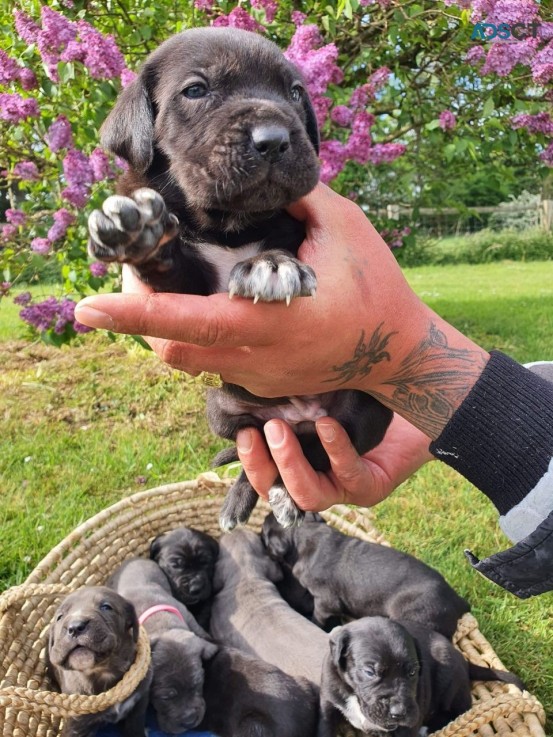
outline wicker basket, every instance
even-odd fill
[[[80,586],[101,584],[124,559],[138,555],[147,555],[151,538],[163,532],[182,525],[189,525],[218,537],[218,512],[227,483],[212,473],[206,473],[196,480],[160,487],[135,494],[106,509],[77,528],[47,555],[22,585],[8,590],[0,598],[0,734],[4,737],[56,737],[61,720],[67,716],[100,711],[130,694],[143,677],[149,661],[148,639],[141,628],[137,658],[130,670],[114,688],[98,696],[65,695],[53,691],[45,670],[44,655],[49,624],[61,597]],[[527,692],[522,693],[514,686],[490,682],[473,685],[473,707],[435,735],[441,737],[476,735],[483,737],[514,734],[518,737],[543,737],[544,711],[537,699]],[[468,613],[461,619],[454,641],[465,656],[476,663],[497,668],[503,667],[490,645],[479,631],[477,621]],[[341,531],[365,540],[387,544],[373,526],[370,513],[339,506],[323,514],[326,520]],[[250,525],[258,531],[268,508],[261,503],[251,516]]]

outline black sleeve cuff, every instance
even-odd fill
[[[547,470],[553,454],[553,384],[499,352],[493,352],[481,376],[439,436],[430,446],[430,451],[438,458],[459,472],[490,498],[501,514],[505,514],[531,491]]]

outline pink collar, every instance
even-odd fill
[[[140,625],[143,625],[146,620],[151,616],[156,613],[161,612],[166,612],[174,614],[178,616],[182,622],[185,622],[184,618],[180,611],[175,607],[168,605],[162,605],[156,605],[149,608],[142,613],[138,620]]]

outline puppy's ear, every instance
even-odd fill
[[[288,552],[291,546],[290,540],[283,530],[280,533],[271,529],[267,525],[267,527],[262,528],[261,537],[263,543],[268,553],[272,559],[281,561],[285,559]]]
[[[306,118],[306,131],[312,143],[316,153],[319,154],[320,142],[319,128],[318,125],[315,111],[311,101],[307,92],[303,95],[303,102]]]
[[[160,551],[162,541],[165,536],[165,532],[155,538],[150,545],[150,549],[149,553],[150,555],[150,559],[157,561]]]
[[[211,659],[216,655],[220,648],[217,644],[204,640],[202,645],[202,649],[201,654],[202,661],[207,661]]]
[[[100,131],[101,143],[103,147],[126,160],[138,172],[143,173],[147,170],[153,159],[154,153],[154,110],[146,83],[147,73],[143,72],[121,92],[114,107],[103,124]]]
[[[342,670],[345,669],[347,655],[350,642],[350,635],[348,631],[345,627],[341,626],[333,629],[330,635],[329,643],[332,660],[336,667]]]
[[[267,556],[265,558],[265,574],[268,579],[274,583],[280,582],[283,578],[282,570],[280,566],[281,565]]]
[[[126,629],[131,629],[132,633],[133,641],[137,643],[139,631],[139,627],[138,618],[135,609],[134,605],[130,602],[125,600],[124,610],[125,614],[125,625]]]

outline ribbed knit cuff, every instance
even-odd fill
[[[553,384],[525,368],[502,353],[493,352],[481,376],[437,439],[430,446],[430,451],[439,459],[459,472],[490,498],[501,514],[505,514],[531,491],[547,471],[553,454]]]

